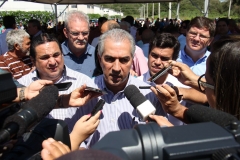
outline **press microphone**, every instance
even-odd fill
[[[130,102],[132,106],[136,109],[140,117],[143,121],[145,121],[147,120],[149,115],[154,114],[155,114],[156,110],[156,109],[149,100],[148,101],[142,93],[141,94],[138,88],[134,85],[130,85],[125,88],[124,93],[127,98]]]
[[[58,96],[58,89],[54,85],[50,85],[48,86],[44,86],[44,87],[37,96],[28,101],[28,102],[24,103],[22,108],[18,112],[11,116],[7,117],[5,121],[4,122],[4,129],[0,129],[0,144],[9,140],[14,136],[17,135],[17,137],[21,136],[28,128],[30,128],[38,122],[47,115],[48,115],[51,110],[55,107]]]
[[[212,108],[200,105],[192,105],[184,113],[187,118],[190,124],[191,123],[209,122],[211,121],[223,127],[233,122],[238,121],[238,119],[232,115],[222,111]]]

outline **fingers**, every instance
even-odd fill
[[[88,121],[86,120],[92,115],[90,114],[82,116],[79,120],[82,122]]]
[[[102,112],[101,110],[99,111],[93,116],[88,120],[95,124],[98,122],[96,121],[99,121],[100,116]]]
[[[43,141],[42,146],[43,146],[43,150],[42,150],[41,154],[43,158],[55,159],[69,152],[70,152],[70,151],[69,147],[64,144],[61,142],[55,141],[54,139],[50,138],[46,139],[48,140]]]
[[[41,158],[44,160],[54,160],[54,158],[47,149],[43,148],[41,152]]]
[[[43,85],[52,84],[53,84],[53,81],[47,80],[38,80],[39,83]]]
[[[161,126],[173,126],[167,119],[166,117],[155,115],[149,115],[150,118],[154,120]]]

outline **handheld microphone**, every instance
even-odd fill
[[[156,109],[149,100],[148,101],[142,93],[141,94],[138,88],[134,85],[130,85],[125,88],[124,93],[127,98],[130,102],[132,106],[136,109],[140,117],[143,121],[145,121],[147,120],[149,115],[151,114],[155,114],[156,110]]]
[[[232,115],[222,111],[212,108],[200,105],[191,105],[188,110],[184,111],[186,112],[184,113],[187,118],[190,124],[191,123],[209,122],[211,121],[223,127],[231,123],[231,122],[238,121],[238,119]]]
[[[21,110],[13,115],[8,117],[5,121],[3,126],[5,128],[0,130],[0,144],[9,140],[10,140],[11,137],[16,136],[14,135],[20,136],[29,128],[30,128],[38,122],[48,114],[55,107],[58,96],[58,88],[52,85],[50,86],[45,86],[36,97],[33,98],[24,104]]]

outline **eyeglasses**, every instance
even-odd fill
[[[79,32],[72,32],[67,29],[70,34],[75,37],[79,37],[81,35],[84,37],[89,35],[89,31]]]
[[[192,37],[197,37],[195,36],[199,35],[199,37],[202,41],[202,39],[207,39],[212,37],[208,37],[204,35],[191,31],[188,31],[189,36]]]
[[[205,89],[208,88],[213,89],[213,91],[215,87],[212,85],[206,82],[204,82],[205,80],[205,74],[201,75],[198,79],[198,86],[201,92],[205,92]],[[204,78],[204,81],[201,79]]]

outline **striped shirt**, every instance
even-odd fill
[[[59,94],[68,94],[70,93],[77,88],[84,84],[85,84],[88,86],[93,86],[93,84],[92,79],[91,79],[87,76],[81,73],[74,71],[66,66],[65,67],[65,68],[62,76],[57,83],[72,82],[72,84],[67,91],[60,91]],[[23,85],[27,86],[32,83],[32,82],[37,80],[40,79],[37,74],[37,71],[35,70],[17,80],[19,81],[18,82]],[[54,109],[49,113],[48,118],[52,118],[54,117],[50,115],[53,113],[54,113],[55,117],[53,118],[58,119],[65,119],[65,116],[67,112],[66,109]]]
[[[102,112],[100,119],[100,123],[95,132],[84,142],[83,142],[81,146],[86,148],[90,147],[98,141],[105,135],[109,132],[114,131],[133,128],[133,126],[139,123],[142,123],[136,111],[125,96],[124,94],[124,90],[120,91],[116,94],[115,94],[106,87],[103,76],[102,74],[94,79],[95,87],[105,91],[109,93],[102,96],[92,100],[85,105],[81,107],[77,108],[68,108],[67,116],[65,116],[65,121],[68,125],[70,131],[73,129],[74,125],[82,116],[90,113],[100,98],[105,100],[105,103],[103,107]],[[140,90],[140,91],[153,105],[156,109],[156,114],[165,116],[166,118],[167,114],[163,110],[157,98],[150,89]],[[132,84],[136,86],[144,86],[147,84],[129,75],[128,82],[126,86]],[[52,114],[53,117],[56,118],[56,115]]]
[[[8,71],[13,75],[14,79],[18,79],[27,74],[31,71],[32,67],[32,62],[29,56],[26,56],[22,58],[17,58],[12,56],[6,52],[5,54],[0,56],[0,68]]]

